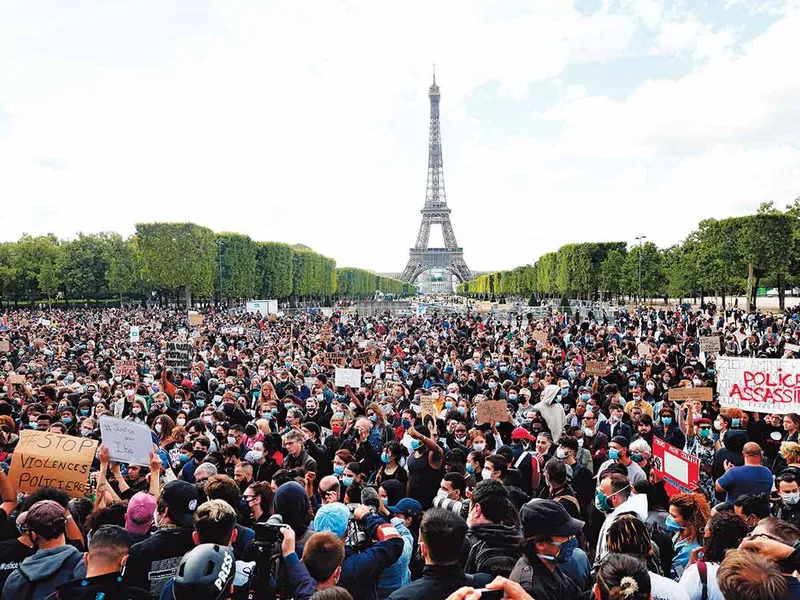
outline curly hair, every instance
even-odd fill
[[[707,527],[710,533],[710,537],[705,545],[705,561],[721,563],[727,550],[737,548],[744,537],[748,534],[749,530],[744,520],[732,511],[723,511],[715,514],[710,520]]]
[[[685,493],[678,493],[670,499],[670,506],[675,506],[684,521],[684,528],[681,533],[681,538],[693,541],[701,541],[699,538],[703,537],[703,532],[710,515],[710,509],[705,497],[701,494]]]

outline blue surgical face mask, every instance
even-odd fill
[[[672,417],[666,416],[665,416],[661,418],[662,423],[666,426],[670,426],[672,423]]]
[[[469,474],[473,474],[475,473],[475,469],[473,465],[471,464],[466,464],[466,470]]]
[[[589,394],[581,394],[580,397],[580,399],[584,401],[588,401],[590,399],[591,395]]]
[[[418,440],[414,439],[416,440],[411,440],[411,444],[410,444],[413,450],[417,450],[422,447],[422,442]]]
[[[340,475],[343,473],[344,469],[344,465],[333,465],[333,470],[336,475]]]
[[[67,425],[71,424],[73,420],[73,418],[71,417],[62,417],[62,422]]]
[[[681,532],[684,528],[677,523],[671,515],[668,515],[665,520],[665,526],[668,531],[675,532]]]
[[[375,423],[379,420],[378,419],[377,415],[374,414],[369,417],[371,422]]]
[[[271,415],[275,416],[278,414],[278,410],[276,407],[272,407],[274,408],[271,408],[270,413]]]
[[[620,451],[614,448],[610,448],[608,452],[608,455],[610,459],[614,460],[618,460],[620,457]]]
[[[569,389],[567,388],[565,388],[560,391],[562,392],[560,392],[563,397],[565,397],[568,395],[569,391]]]
[[[341,480],[343,487],[347,487],[351,486],[354,480],[354,478],[349,476],[343,476]]]
[[[563,564],[568,563],[571,559],[575,550],[579,546],[577,538],[573,537],[568,540],[560,545],[560,549],[558,554],[556,557],[556,562]]]
[[[451,401],[446,401],[445,404],[445,408],[448,409],[452,409],[453,407],[453,402]]]
[[[384,464],[388,464],[390,460],[390,457],[388,453],[384,452],[381,455],[381,459]]]
[[[206,403],[205,399],[199,398],[196,400],[196,404],[198,408],[202,408],[204,407]]]

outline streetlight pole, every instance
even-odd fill
[[[638,266],[639,302],[642,303],[642,241],[647,237],[644,235],[636,236],[635,240],[639,242],[638,262]]]
[[[219,303],[222,304],[222,272],[221,249],[221,240],[218,239],[216,242],[218,253],[218,259],[219,281]]]

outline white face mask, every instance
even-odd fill
[[[797,492],[783,493],[780,494],[781,498],[786,505],[792,506],[796,504],[800,501],[800,491]]]
[[[485,448],[485,444],[483,443],[477,443],[473,444],[473,450],[480,452],[482,452]]]
[[[131,397],[134,396],[135,392],[135,390],[133,389],[127,389],[125,390],[125,394],[127,397]]]
[[[163,428],[161,423],[157,423],[154,428],[157,434],[158,433],[162,433],[162,430]]]
[[[569,453],[565,450],[559,447],[556,451],[556,457],[561,460],[567,459],[566,458]]]
[[[481,473],[484,480],[488,480],[492,478],[493,471],[487,468],[484,468]]]
[[[179,426],[184,426],[186,422],[187,421],[183,418],[179,418],[176,420],[176,424]]]
[[[655,389],[655,385],[653,384],[647,384],[646,388],[648,392],[652,393],[654,390]]]
[[[593,437],[595,434],[594,430],[588,427],[584,427],[583,429],[584,435],[589,437]]]
[[[228,444],[233,445],[237,444],[236,443],[236,438],[233,436],[227,436],[227,440]]]
[[[440,489],[437,492],[436,496],[437,498],[446,499],[448,498],[448,493],[446,490]]]
[[[584,444],[584,439],[582,438],[578,438],[577,441],[579,448],[582,448]]]
[[[250,453],[251,457],[253,461],[259,461],[263,457],[263,453],[261,451],[253,450]]]

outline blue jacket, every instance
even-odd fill
[[[81,552],[71,545],[65,545],[46,550],[40,550],[25,559],[15,571],[10,574],[3,587],[2,600],[20,600],[26,598],[33,600],[43,599],[53,593],[57,587],[71,580],[86,577],[86,566]]]
[[[397,537],[374,543],[363,551],[359,552],[350,547],[346,547],[344,560],[340,579],[338,585],[350,591],[354,600],[378,600],[376,585],[381,573],[400,558],[403,553],[405,543],[403,537]],[[364,519],[368,539],[376,539],[378,526],[386,523],[384,519],[374,514],[367,514]]]
[[[390,523],[395,527],[402,537],[404,543],[403,552],[400,558],[392,565],[386,568],[380,576],[377,584],[379,597],[383,600],[396,590],[407,585],[411,582],[411,576],[409,566],[414,546],[414,539],[412,534],[404,524],[402,519],[397,518],[393,518]]]

